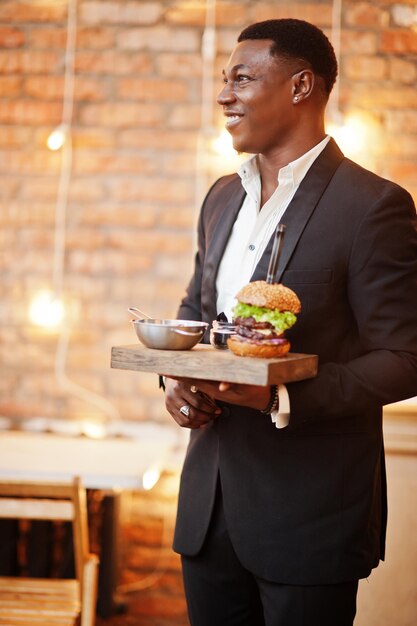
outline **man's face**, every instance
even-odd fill
[[[223,107],[226,118],[226,128],[232,136],[234,148],[240,152],[268,154],[277,149],[284,147],[291,138],[292,130],[296,118],[292,101],[293,93],[291,78],[294,73],[294,67],[270,55],[271,40],[246,40],[237,44],[224,71],[224,86],[216,101]]]

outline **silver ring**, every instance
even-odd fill
[[[190,408],[192,408],[188,405],[183,405],[179,410],[181,414],[182,414],[186,417],[189,417],[190,412]]]
[[[198,387],[194,385],[191,385],[190,390],[193,393],[197,393],[198,391]]]

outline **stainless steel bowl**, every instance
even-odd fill
[[[138,319],[132,321],[137,337],[145,346],[149,348],[169,350],[185,350],[190,349],[196,345],[202,338],[208,326],[208,323],[198,321],[163,319]]]

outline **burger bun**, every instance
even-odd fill
[[[235,354],[239,356],[249,356],[267,358],[277,358],[285,356],[290,351],[290,342],[284,338],[280,343],[269,343],[266,341],[256,343],[250,340],[242,339],[237,335],[234,335],[227,340],[228,348]]]
[[[265,281],[253,281],[243,286],[236,295],[237,300],[245,304],[272,309],[276,309],[280,311],[289,311],[295,314],[299,313],[301,309],[301,303],[296,293],[287,287],[279,283],[274,283],[270,284]]]

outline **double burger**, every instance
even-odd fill
[[[244,286],[236,295],[237,303],[233,310],[234,321],[237,333],[228,339],[227,344],[230,350],[240,356],[251,356],[269,358],[283,357],[290,350],[290,342],[284,336],[284,331],[292,327],[296,321],[296,315],[301,311],[301,304],[296,294],[290,289],[281,284],[271,284],[264,281],[254,281]]]

